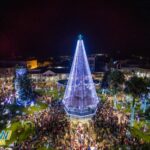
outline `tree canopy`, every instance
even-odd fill
[[[116,94],[117,90],[119,90],[123,87],[121,87],[124,82],[125,82],[125,76],[124,75],[121,71],[115,70],[111,72],[110,73],[108,77],[108,80],[110,84],[110,87],[115,90],[114,91]]]
[[[145,95],[148,91],[147,86],[148,88],[148,80],[147,78],[143,78],[135,76],[131,77],[127,82],[126,80],[125,86],[126,84],[125,92],[129,94],[133,94],[131,95],[135,98],[140,96],[140,95],[145,93]]]

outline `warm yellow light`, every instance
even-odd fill
[[[37,60],[31,60],[27,61],[27,68],[30,69],[34,69],[38,67],[37,62]]]

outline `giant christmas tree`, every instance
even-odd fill
[[[26,106],[30,105],[33,101],[33,94],[31,86],[31,84],[30,80],[28,76],[27,69],[23,67],[18,67],[16,68],[15,83],[16,99],[16,101],[17,105]]]
[[[63,103],[65,107],[66,112],[71,116],[83,117],[88,116],[94,115],[96,111],[99,100],[96,93],[95,86],[93,82],[93,81],[86,54],[83,41],[82,38],[81,34],[78,39],[75,53],[69,78],[66,88],[65,95],[64,93]]]

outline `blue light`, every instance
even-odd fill
[[[23,107],[29,106],[34,104],[36,102],[33,100],[29,100],[25,101],[25,102],[19,99],[17,99],[16,102],[17,105],[20,106],[25,106]]]
[[[19,68],[17,70],[16,68],[16,73],[17,77],[19,74],[21,76],[27,73],[27,69],[25,68]]]
[[[17,68],[16,71],[15,85],[15,89],[16,93],[15,92],[16,98],[16,104],[20,106],[24,106],[25,107],[30,105],[34,102],[33,97],[33,95],[30,81],[27,75],[27,69],[25,68]]]
[[[97,109],[97,104],[99,103],[99,99],[97,96],[91,73],[84,46],[84,43],[82,39],[82,36],[79,36],[79,39],[78,39],[75,53],[69,78],[66,88],[65,95],[64,93],[63,103],[65,107],[66,113],[72,116],[81,117],[90,116],[94,115]]]

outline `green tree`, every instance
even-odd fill
[[[126,86],[125,91],[127,94],[131,94],[133,98],[132,104],[131,107],[131,112],[130,125],[133,126],[134,120],[135,105],[135,101],[137,97],[138,99],[142,93],[146,93],[148,92],[146,79],[145,79],[135,76],[131,77],[125,84]]]
[[[109,85],[113,93],[114,97],[114,101],[116,101],[116,98],[117,92],[122,90],[123,84],[125,82],[125,78],[124,74],[120,71],[116,70],[113,71],[112,70],[108,76]]]
[[[33,94],[32,90],[31,81],[29,77],[28,76],[27,69],[23,67],[18,68],[20,67],[16,68],[16,72],[14,84],[15,84],[16,98],[17,104],[24,106],[29,105],[32,100],[33,102]]]
[[[146,94],[148,92],[147,85],[148,84],[146,80],[148,79],[144,79],[140,77],[134,76],[132,77],[127,81],[126,80],[125,87],[126,85],[125,91],[127,94],[131,94],[133,98],[132,106],[136,105],[135,104],[135,99],[140,97],[141,94],[144,93]]]

